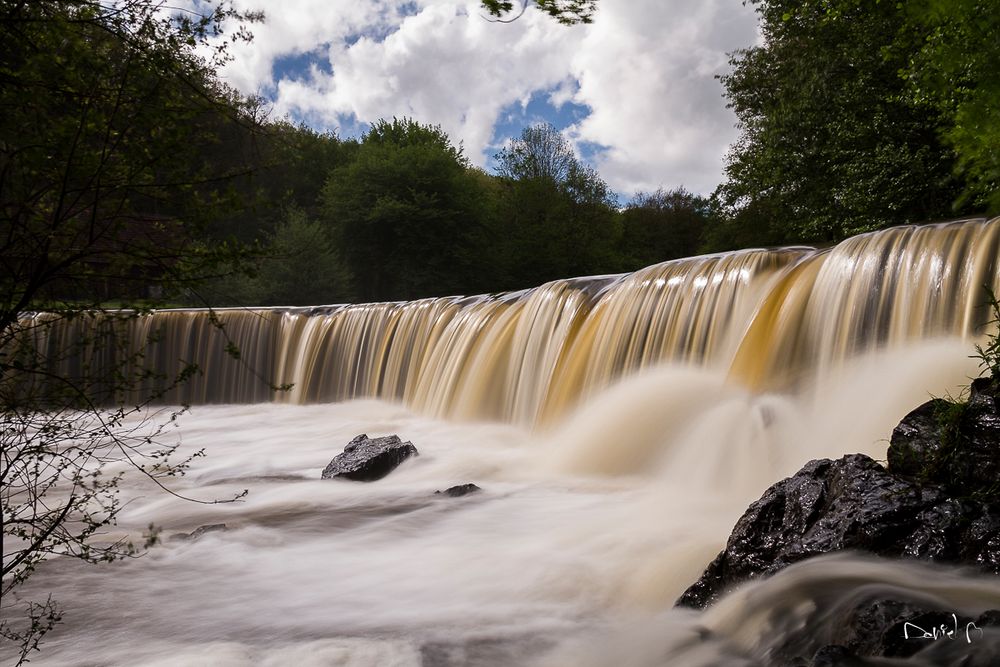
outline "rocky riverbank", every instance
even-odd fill
[[[890,558],[912,559],[963,566],[985,573],[1000,574],[1000,390],[991,379],[978,379],[971,385],[969,400],[961,403],[934,398],[906,415],[892,433],[886,465],[858,453],[835,460],[811,460],[798,473],[771,486],[739,519],[723,550],[676,604],[700,609],[711,604],[728,591],[748,580],[770,576],[790,565],[826,553],[853,550]],[[950,610],[935,608],[934,602],[862,597],[841,620],[843,630],[836,644],[802,656],[794,643],[769,658],[776,665],[839,665],[896,664],[877,661],[883,658],[905,658],[932,651],[936,635],[967,630],[974,634],[1000,625],[1000,612],[988,611],[974,618],[954,617]],[[903,641],[921,629],[928,633],[927,641]],[[997,656],[983,656],[979,663],[971,651],[969,665],[988,664]]]

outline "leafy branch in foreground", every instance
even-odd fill
[[[893,435],[894,444],[890,451],[890,465],[911,472],[920,482],[940,484],[951,490],[959,498],[972,498],[995,503],[1000,491],[1000,481],[991,470],[996,470],[995,429],[993,425],[997,408],[997,398],[1000,391],[1000,304],[990,286],[985,286],[986,305],[990,312],[988,321],[984,322],[986,340],[984,344],[976,344],[974,358],[979,360],[980,375],[956,397],[935,398],[914,412],[908,419],[931,419],[930,437],[909,437],[906,433]],[[925,417],[918,415],[923,410]]]
[[[24,662],[62,617],[56,601],[25,582],[66,556],[94,564],[138,555],[157,538],[152,528],[140,545],[111,532],[123,507],[120,496],[123,480],[134,476],[170,493],[169,479],[183,474],[201,451],[180,459],[165,430],[184,409],[154,409],[152,405],[199,370],[193,364],[179,364],[173,374],[152,372],[144,357],[157,333],[129,328],[158,303],[190,300],[203,279],[238,268],[248,250],[233,244],[206,245],[205,228],[228,206],[227,185],[248,173],[245,163],[224,164],[212,147],[222,140],[250,143],[258,127],[251,104],[217,82],[214,68],[226,59],[226,44],[250,38],[245,25],[261,16],[238,11],[228,0],[197,4],[200,12],[175,12],[156,0],[37,0],[0,3],[0,180],[0,506],[3,534],[0,634]]]
[[[1000,381],[1000,302],[991,287],[986,286],[986,305],[990,308],[991,318],[984,324],[988,331],[985,345],[976,344],[974,358],[979,359],[979,365],[982,370],[980,375],[988,378],[995,388]]]
[[[544,12],[564,25],[587,24],[592,22],[597,6],[597,0],[521,0],[518,12],[514,14],[514,2],[510,0],[481,0],[482,6],[492,18],[493,22],[508,23],[515,21],[525,13],[529,4],[533,4],[540,10]]]
[[[43,603],[21,595],[21,587],[49,557],[70,557],[90,563],[103,563],[136,556],[155,543],[157,531],[152,525],[141,547],[127,538],[108,535],[124,506],[119,492],[126,475],[144,478],[166,493],[199,503],[231,502],[246,495],[246,491],[224,500],[198,500],[177,494],[168,485],[169,479],[184,475],[194,460],[205,455],[202,449],[177,460],[178,442],[166,439],[167,429],[186,409],[153,409],[152,404],[198,371],[197,366],[187,365],[171,378],[144,369],[143,352],[130,349],[133,342],[121,334],[140,314],[135,312],[82,314],[80,328],[54,314],[27,316],[4,332],[19,331],[4,346],[0,395],[0,501],[3,523],[2,594],[5,618],[0,623],[0,637],[21,646],[21,661],[38,646],[42,638],[63,616],[50,595]],[[145,385],[140,401],[129,402],[124,399]],[[11,612],[20,606],[22,612],[19,621]]]

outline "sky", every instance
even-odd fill
[[[759,39],[753,11],[738,0],[602,0],[592,25],[567,27],[531,8],[513,24],[487,22],[477,0],[235,0],[239,8],[265,11],[265,23],[253,25],[254,41],[231,47],[232,60],[220,71],[223,78],[242,92],[262,95],[272,101],[274,114],[346,137],[359,136],[378,118],[407,117],[443,128],[474,164],[490,169],[495,152],[530,123],[550,122],[568,137],[579,154],[625,199],[635,192],[682,186],[696,193],[709,194],[721,180],[725,150],[736,137],[735,116],[727,108],[716,76],[728,69],[728,53],[753,44]]]

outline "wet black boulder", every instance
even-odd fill
[[[768,576],[794,563],[821,554],[844,550],[858,550],[882,556],[971,565],[1000,575],[1000,514],[988,500],[969,495],[958,496],[939,484],[917,483],[910,478],[891,472],[864,454],[852,454],[835,461],[825,459],[808,462],[798,473],[771,486],[762,497],[750,506],[735,526],[725,548],[711,563],[700,578],[678,599],[678,605],[699,608],[709,605],[734,586],[749,579]]]
[[[701,608],[711,603],[730,588],[749,579],[770,575],[794,563],[816,555],[844,550],[857,550],[877,555],[973,566],[983,571],[1000,575],[1000,391],[996,380],[983,378],[973,382],[966,403],[932,399],[907,414],[893,431],[885,467],[865,455],[851,454],[834,461],[824,459],[808,462],[798,473],[771,486],[744,514],[733,529],[726,547],[678,601],[679,605]]]
[[[938,399],[930,400],[907,414],[893,430],[887,455],[889,470],[918,482],[928,482],[940,485],[957,495],[1000,496],[1000,410],[998,406],[998,390],[994,381],[981,377],[971,384],[969,400],[965,402],[955,402]]]
[[[352,439],[345,447],[343,452],[335,457],[322,472],[322,479],[347,479],[357,481],[374,481],[385,477],[409,457],[418,455],[418,451],[411,442],[404,442],[396,435],[374,438],[370,438],[364,433]]]
[[[841,629],[838,639],[842,644],[822,646],[810,660],[800,655],[813,638],[791,635],[786,644],[773,647],[769,652],[769,663],[786,667],[876,667],[888,665],[911,665],[918,667],[953,665],[964,667],[993,667],[998,664],[1000,644],[1000,611],[990,610],[975,617],[962,615],[949,609],[924,602],[862,597],[857,603],[830,610],[816,610],[815,614],[824,617],[824,623]]]

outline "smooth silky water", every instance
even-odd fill
[[[768,649],[794,635],[808,653],[828,643],[835,629],[816,609],[835,609],[863,591],[935,600],[961,615],[1000,607],[1000,581],[938,567],[878,562],[851,555],[809,562],[738,590],[702,614],[671,606],[723,545],[736,519],[765,488],[811,459],[860,452],[884,460],[889,432],[905,413],[932,395],[957,395],[979,369],[970,355],[988,319],[982,285],[997,287],[998,221],[971,221],[858,236],[825,253],[801,248],[736,253],[669,262],[625,276],[559,281],[521,294],[355,306],[220,312],[227,336],[240,347],[245,366],[224,357],[224,341],[203,311],[165,311],[127,324],[135,347],[160,332],[147,357],[169,371],[179,358],[198,361],[206,372],[169,397],[194,404],[172,432],[184,451],[208,451],[174,489],[202,499],[228,498],[246,487],[251,493],[237,504],[204,505],[183,501],[134,480],[123,490],[130,499],[114,535],[140,536],[151,521],[162,528],[164,541],[141,558],[99,567],[53,558],[32,578],[28,593],[52,592],[64,609],[64,622],[50,634],[33,665],[465,665],[767,665]],[[396,434],[415,443],[421,454],[375,484],[319,480],[320,471],[354,434]],[[192,541],[171,540],[172,534],[219,522],[230,528]],[[466,481],[485,491],[458,499],[433,493]],[[72,321],[52,338],[79,336]],[[267,383],[295,383],[290,391],[273,393]],[[976,648],[1000,645],[996,635],[985,635]],[[953,641],[950,661],[969,648]]]

